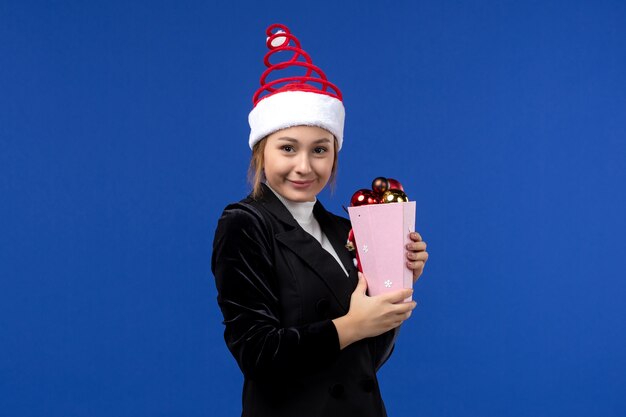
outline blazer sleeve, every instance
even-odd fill
[[[306,372],[329,365],[340,352],[337,331],[331,319],[294,327],[283,327],[281,323],[276,279],[273,262],[273,235],[262,215],[253,207],[240,203],[226,207],[219,221],[213,245],[212,270],[215,277],[218,294],[218,302],[224,318],[225,331],[224,336],[227,345],[245,376],[252,379],[275,378]]]

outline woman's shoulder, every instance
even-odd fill
[[[249,197],[237,202],[229,204],[225,207],[217,223],[214,239],[214,247],[221,244],[226,245],[237,246],[242,244],[242,242],[254,241],[258,243],[265,242],[266,244],[270,241],[273,234],[273,228],[268,219],[263,209],[256,201]]]
[[[264,221],[265,215],[260,204],[250,196],[249,196],[237,202],[228,204],[224,209],[218,222],[221,223],[234,223],[240,226],[254,222]]]

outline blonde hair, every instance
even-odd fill
[[[264,153],[267,140],[267,136],[254,145],[248,170],[248,180],[252,188],[252,197],[256,199],[261,197],[263,189],[261,185],[265,178],[264,173]],[[338,142],[336,138],[334,138],[334,148],[333,165],[329,181],[331,192],[334,191],[336,184],[336,176],[338,164]]]

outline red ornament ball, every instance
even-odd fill
[[[390,187],[387,178],[383,177],[378,177],[373,180],[372,185],[372,189],[376,194],[381,195],[385,193]]]
[[[402,185],[399,181],[392,178],[387,178],[389,185],[389,189],[397,189],[403,191],[404,191],[404,189]]]
[[[371,204],[376,204],[380,203],[372,191],[368,189],[361,189],[356,191],[351,198],[350,202],[350,206],[356,207],[359,206]]]

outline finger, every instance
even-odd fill
[[[383,301],[394,304],[399,303],[412,295],[414,289],[403,289],[401,290],[395,291],[383,294],[380,296]]]
[[[411,261],[423,261],[425,262],[428,258],[428,253],[426,252],[407,252],[407,259]]]
[[[396,326],[393,327],[396,327],[401,324],[411,316],[411,311],[407,312],[405,312],[401,314],[398,314],[394,319],[392,323]]]
[[[406,302],[404,303],[393,304],[394,311],[393,309],[393,320],[406,320],[411,313],[415,307],[415,302]]]
[[[428,258],[428,256],[429,256],[427,252],[407,252],[407,259],[411,261],[421,261],[425,262]]]
[[[402,320],[406,320],[411,317],[413,309],[411,309],[411,310],[403,314],[402,318],[404,319]]]
[[[416,302],[414,301],[407,301],[409,302],[398,303],[393,305],[394,311],[396,314],[403,315],[413,310],[416,306]]]
[[[363,273],[359,272],[358,273],[358,281],[356,289],[355,287],[355,292],[357,291],[360,293],[365,294],[367,290],[367,281]]]
[[[422,241],[422,239],[421,235],[417,232],[411,232],[409,236],[412,241],[418,242]]]
[[[394,329],[402,325],[402,320],[396,320],[392,322],[391,321],[390,328],[393,329]]]
[[[407,265],[408,269],[415,271],[423,270],[423,269],[425,265],[425,261],[407,261]]]
[[[409,243],[406,245],[406,249],[410,251],[425,251],[427,247],[427,246],[426,242],[421,241],[423,242],[415,242]]]

